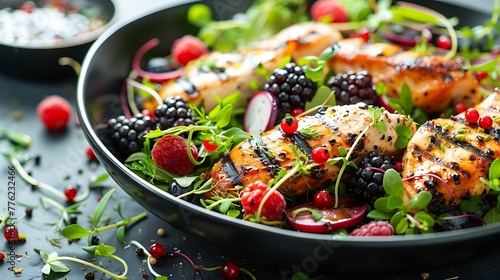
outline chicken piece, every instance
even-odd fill
[[[297,132],[291,135],[287,135],[279,128],[265,132],[259,136],[254,136],[252,140],[242,142],[232,150],[213,167],[210,176],[216,184],[214,188],[207,196],[224,195],[228,192],[234,194],[234,186],[245,186],[258,180],[266,182],[275,177],[281,168],[289,170],[293,167],[296,157],[292,149],[292,144],[310,158],[311,151],[318,147],[324,147],[328,151],[330,158],[339,157],[339,148],[351,149],[357,137],[366,129],[365,133],[354,150],[350,159],[357,163],[369,152],[374,151],[389,155],[401,154],[402,150],[397,149],[394,145],[398,136],[395,129],[398,125],[409,126],[413,132],[417,129],[415,124],[405,116],[384,111],[379,119],[387,125],[387,131],[381,132],[376,126],[369,126],[372,121],[367,104],[362,104],[338,106],[320,110],[315,116],[305,116],[298,118],[299,126]],[[300,196],[305,194],[309,188],[319,188],[336,180],[339,170],[339,165],[331,165],[326,163],[313,168],[308,175],[297,175],[289,179],[279,187],[281,191],[293,196]],[[316,132],[321,136],[314,138],[300,132],[306,128]]]
[[[213,95],[223,98],[235,92],[241,92],[240,105],[242,105],[257,91],[249,86],[251,82],[256,81],[262,85],[265,81],[264,77],[258,73],[257,68],[260,64],[270,73],[279,66],[283,59],[290,55],[295,61],[306,55],[314,55],[318,56],[326,49],[341,39],[341,34],[326,24],[311,22],[306,23],[297,24],[283,30],[270,39],[258,42],[248,47],[230,53],[214,52],[193,61],[186,66],[184,75],[176,80],[165,83],[160,91],[161,98],[166,98],[170,96],[181,96],[190,103],[197,104],[203,101],[204,106],[207,111],[215,107],[217,102]]]
[[[407,83],[412,93],[413,105],[421,108],[428,113],[440,113],[450,106],[463,101],[470,107],[474,106],[483,100],[479,90],[479,84],[469,71],[463,70],[463,61],[459,58],[448,60],[441,56],[424,54],[405,50],[398,46],[384,43],[366,43],[362,38],[350,38],[339,42],[340,48],[338,53],[327,62],[331,69],[338,73],[350,71],[366,71],[372,75],[374,84],[381,82],[387,86],[387,94],[391,97],[398,97],[403,84]]]
[[[476,124],[470,124],[465,121],[464,112],[451,119],[435,119],[424,124],[420,127],[412,138],[403,157],[403,169],[402,174],[405,190],[405,202],[408,203],[409,199],[424,190],[431,192],[433,198],[430,204],[430,211],[437,214],[445,212],[458,205],[464,198],[477,195],[485,195],[489,190],[489,186],[479,180],[488,177],[489,168],[493,160],[500,157],[500,124],[495,122],[493,128],[483,132],[479,130]],[[500,98],[498,93],[494,93],[476,107],[481,115],[488,115],[492,117],[500,117]]]

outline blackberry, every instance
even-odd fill
[[[129,119],[122,115],[118,117],[110,119],[107,123],[108,128],[111,132],[111,137],[112,144],[116,147],[119,154],[125,157],[133,153],[141,150],[144,139],[144,137],[150,129],[155,127],[154,121],[149,117],[142,114],[137,114]]]
[[[298,66],[293,62],[291,62],[286,64],[283,68],[279,68],[275,69],[264,87],[264,90],[268,91],[278,98],[278,112],[276,122],[277,124],[284,118],[287,113],[292,113],[292,111],[297,109],[304,111],[305,103],[312,99],[316,91],[317,85],[310,79],[305,76],[305,67]]]
[[[193,116],[192,111],[187,104],[187,103],[183,98],[179,96],[173,97],[168,97],[155,109],[154,114],[156,122],[157,127],[163,130],[178,126],[187,126],[193,124],[195,124],[195,120]]]
[[[340,73],[332,77],[327,81],[326,85],[331,88],[335,95],[337,103],[337,105],[342,105],[355,104],[359,102],[363,102],[369,105],[379,106],[375,86],[372,82],[372,76],[365,71],[356,73],[352,71],[345,73]]]
[[[357,171],[350,181],[350,188],[348,188],[348,192],[370,204],[372,206],[376,199],[385,196],[385,191],[383,188],[383,180],[384,172],[380,171],[381,170],[395,169],[396,158],[392,156],[388,156],[375,152],[370,152],[362,161],[359,166]]]

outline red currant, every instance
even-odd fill
[[[151,245],[149,249],[149,252],[153,258],[158,259],[165,255],[165,250],[164,246],[158,243],[155,243]]]
[[[371,32],[368,28],[364,27],[360,29],[359,32],[358,31],[360,37],[365,41],[369,41],[371,36]]]
[[[217,146],[219,145],[215,144],[210,143],[213,141],[206,139],[208,140],[204,140],[203,143],[204,148],[208,151],[214,151],[219,147]]]
[[[478,111],[476,109],[470,108],[465,111],[465,116],[466,120],[470,123],[476,123],[479,119],[480,116]]]
[[[13,242],[17,241],[19,234],[17,228],[14,226],[9,226],[4,229],[4,235],[5,239],[9,242]]]
[[[0,252],[0,261],[3,261],[5,258],[5,254],[2,252]]]
[[[226,262],[225,264],[221,266],[220,271],[221,275],[224,280],[234,280],[238,279],[240,273],[240,269],[238,265],[233,262]]]
[[[292,134],[295,133],[298,128],[298,121],[295,117],[291,116],[287,116],[281,121],[280,126],[284,133],[288,134]]]
[[[459,114],[466,111],[468,108],[467,104],[463,102],[458,102],[460,103],[455,104],[454,109],[455,113],[458,114]]]
[[[311,155],[311,159],[316,163],[322,165],[320,164],[324,164],[328,161],[329,157],[329,154],[327,149],[323,147],[319,147],[312,150]]]
[[[395,170],[399,172],[401,172],[403,168],[402,162],[398,161],[399,162],[396,162],[395,166]]]
[[[484,129],[488,129],[492,127],[493,123],[493,119],[490,116],[486,115],[480,117],[478,123],[480,127]]]
[[[452,45],[451,40],[448,36],[442,35],[441,35],[437,37],[436,42],[436,46],[439,48],[447,50],[450,50]]]
[[[256,214],[264,197],[271,189],[269,186],[261,181],[256,181],[256,182],[248,184],[243,190],[241,197],[241,204],[243,208],[245,215],[252,215]],[[283,195],[277,190],[273,190],[271,194],[264,203],[261,215],[269,221],[279,221],[286,206],[286,201]]]
[[[476,71],[475,76],[478,81],[479,82],[480,82],[488,77],[488,73],[486,72],[477,72]]]
[[[77,188],[73,186],[68,186],[64,189],[64,193],[68,201],[71,202],[75,199],[77,192]]]
[[[317,192],[316,192],[313,198],[314,205],[318,208],[327,208],[334,204],[334,197],[328,189],[323,189]]]
[[[87,158],[91,161],[97,161],[97,158],[92,148],[91,147],[87,147],[86,150],[86,154]]]
[[[304,109],[300,107],[296,107],[298,108],[293,108],[291,112],[292,117],[293,116],[296,116],[302,114],[304,111]]]

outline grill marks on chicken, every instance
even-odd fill
[[[339,51],[328,63],[330,68],[336,72],[341,73],[351,70],[356,72],[366,71],[372,75],[374,84],[381,82],[387,86],[387,94],[392,97],[398,97],[403,83],[407,84],[411,90],[414,106],[419,107],[429,113],[438,113],[442,112],[451,105],[464,101],[469,106],[474,106],[482,100],[477,80],[468,71],[462,70],[463,62],[460,58],[448,60],[441,56],[435,55],[428,55],[407,51],[396,45],[381,43],[366,43],[362,38],[350,38],[339,42],[340,47]]]
[[[213,52],[189,63],[186,67],[183,76],[176,80],[168,82],[163,85],[159,93],[163,99],[172,96],[181,96],[190,103],[197,104],[203,103],[206,110],[210,110],[216,106],[218,102],[211,96],[216,95],[222,98],[235,92],[240,92],[242,105],[257,91],[250,87],[250,81],[257,81],[263,85],[265,78],[256,70],[260,64],[270,73],[281,64],[284,58],[291,56],[295,61],[306,55],[314,55],[318,56],[327,48],[342,38],[341,34],[326,24],[314,22],[308,22],[291,26],[283,30],[270,39],[258,42],[248,47],[231,52]]]
[[[500,142],[499,135],[493,132],[500,130],[500,124],[495,122],[492,128],[484,132],[478,130],[477,124],[467,124],[463,112],[452,119],[436,119],[428,122],[421,126],[412,138],[403,157],[403,167],[402,176],[405,188],[405,200],[407,201],[421,191],[425,190],[432,193],[433,199],[430,205],[430,210],[434,213],[440,213],[445,212],[456,206],[465,198],[476,195],[485,195],[489,190],[489,186],[481,182],[480,178],[488,178],[489,168],[493,160],[500,157]],[[481,114],[496,117],[500,117],[500,98],[498,93],[493,93],[486,100],[475,107]]]
[[[240,185],[245,186],[258,180],[267,182],[276,176],[281,168],[289,170],[293,167],[296,157],[292,149],[293,144],[309,158],[312,150],[318,147],[323,147],[329,152],[330,158],[339,157],[339,147],[343,147],[347,150],[351,148],[357,136],[372,122],[367,105],[355,105],[337,106],[321,110],[314,116],[299,117],[299,128],[294,134],[288,135],[278,128],[266,132],[259,136],[254,136],[252,140],[242,142],[220,161],[216,163],[210,175],[215,183],[215,188],[207,196],[224,195],[228,192],[234,194],[234,187]],[[394,127],[398,125],[405,125],[416,131],[415,124],[404,116],[383,111],[381,119],[388,127],[387,132],[381,132],[375,127],[370,127],[355,148],[351,161],[358,162],[371,151],[394,155],[403,153],[393,145],[398,137]],[[326,163],[313,168],[308,175],[300,175],[294,176],[285,182],[279,189],[283,192],[295,196],[302,196],[311,188],[319,188],[336,180],[339,172],[339,166]],[[305,136],[299,132],[306,128],[316,131],[321,136],[314,138]]]

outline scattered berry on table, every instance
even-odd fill
[[[358,169],[350,182],[350,185],[347,189],[348,192],[370,204],[373,205],[376,199],[385,195],[385,191],[383,187],[383,180],[384,172],[389,169],[394,169],[397,161],[395,157],[383,155],[376,152],[370,152],[361,162],[358,167]]]
[[[85,280],[94,280],[95,278],[95,276],[93,272],[85,272],[85,276],[84,274]]]
[[[18,241],[23,243],[26,242],[26,234],[22,233],[19,233],[18,236]]]
[[[141,114],[137,114],[129,119],[122,115],[118,117],[110,119],[107,123],[108,128],[111,132],[111,141],[118,149],[122,156],[126,156],[139,151],[142,149],[142,145],[144,141],[144,137],[147,133],[147,132],[155,127],[153,120],[150,118]]]
[[[91,161],[97,161],[97,158],[93,150],[89,145],[86,149],[86,154],[87,158]]]
[[[378,99],[376,91],[376,87],[372,82],[372,76],[368,72],[364,71],[356,73],[351,71],[344,73],[339,73],[332,77],[327,81],[326,85],[331,88],[335,95],[336,99],[338,105],[344,105],[355,104],[359,102],[363,102],[369,105],[374,105],[378,106]]]
[[[17,241],[19,234],[17,228],[14,226],[7,226],[4,230],[4,235],[5,239],[9,242],[13,242]]]
[[[305,76],[305,68],[297,65],[293,62],[291,62],[286,64],[283,68],[279,68],[275,69],[269,79],[264,86],[264,89],[274,95],[278,100],[278,108],[277,119],[278,121],[284,118],[288,114],[292,114],[293,111],[298,112],[302,112],[295,110],[298,108],[304,110],[306,102],[312,99],[316,92],[317,85],[310,79]]]
[[[291,116],[287,116],[281,120],[280,126],[283,132],[287,134],[292,134],[296,132],[298,128],[298,121],[295,117]]]
[[[335,199],[332,193],[327,189],[323,189],[316,192],[313,197],[313,201],[315,206],[322,209],[327,208],[333,205]]]
[[[311,7],[311,17],[314,21],[330,23],[331,22],[348,22],[349,18],[347,10],[342,4],[335,0],[319,0],[314,3]]]
[[[206,45],[197,37],[190,35],[185,35],[174,42],[172,46],[171,53],[173,59],[179,63],[184,65],[193,60],[198,58],[203,55],[208,53],[209,51]]]
[[[360,227],[353,230],[349,235],[354,236],[389,236],[394,235],[394,229],[390,223],[386,221],[372,221],[366,224],[365,224]]]
[[[184,137],[167,134],[155,143],[151,151],[151,155],[153,160],[157,165],[166,170],[177,175],[187,175],[194,169],[194,165],[189,158],[188,151],[187,141]],[[198,158],[198,152],[196,146],[192,143],[190,149],[193,157],[196,161]]]
[[[238,279],[240,273],[240,269],[238,265],[236,263],[232,262],[227,262],[223,264],[220,269],[220,273],[223,279],[226,280],[234,280]]]
[[[320,164],[325,164],[328,160],[330,156],[327,149],[323,147],[320,147],[313,149],[311,153],[311,159],[316,163],[322,165]]]
[[[0,252],[0,261],[4,261],[5,258],[5,254],[2,252]]]
[[[91,239],[91,245],[99,245],[100,241],[100,237],[99,236],[94,234]]]
[[[56,132],[64,130],[67,126],[70,119],[73,111],[71,105],[68,100],[60,96],[56,95],[51,95],[46,97],[38,103],[36,110],[38,117],[46,128],[50,131]]]
[[[271,190],[268,185],[260,181],[255,182],[250,184],[244,188],[241,197],[241,203],[243,207],[245,215],[249,215],[256,214],[260,204],[265,195]],[[273,192],[264,203],[261,215],[269,221],[276,221],[280,220],[282,214],[286,206],[286,202],[284,197],[279,191],[275,190]]]
[[[475,123],[479,120],[480,116],[479,112],[475,109],[474,108],[470,108],[465,111],[465,117],[467,121],[467,122],[471,123]]]
[[[65,187],[63,192],[66,197],[67,201],[71,202],[75,199],[77,192],[77,188],[74,186],[69,186]]]
[[[164,256],[166,252],[165,249],[165,248],[162,244],[156,243],[155,243],[151,245],[149,249],[149,252],[153,258],[158,259]]]
[[[179,96],[165,98],[162,105],[161,103],[155,110],[154,115],[156,124],[161,130],[165,130],[173,127],[180,126],[187,126],[193,124],[195,124],[195,120],[193,116],[192,111],[187,104],[187,103],[183,98]]]

